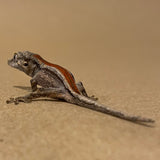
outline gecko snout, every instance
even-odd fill
[[[17,60],[16,62],[15,58],[11,58],[13,59],[8,60],[8,65],[15,68],[17,65]]]
[[[8,60],[8,65],[11,65],[11,60]]]

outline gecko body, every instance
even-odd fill
[[[24,51],[26,52],[19,52],[15,53],[13,58],[10,60],[8,60],[8,65],[21,71],[22,71],[31,77],[32,77],[31,82],[30,80],[31,84],[32,91],[31,93],[25,96],[14,98],[10,98],[10,100],[7,100],[7,103],[13,103],[17,104],[20,102],[26,102],[24,103],[30,102],[36,98],[45,97],[62,100],[64,100],[67,102],[74,104],[91,109],[97,111],[117,117],[123,119],[138,123],[142,123],[144,122],[148,123],[152,123],[155,121],[151,119],[138,116],[131,116],[115,110],[108,107],[99,103],[95,100],[98,100],[93,96],[89,97],[82,83],[83,82],[80,82],[76,83],[74,77],[71,72],[64,68],[56,64],[53,64],[43,59],[40,55],[32,53],[28,51]],[[41,88],[38,88],[37,85],[41,86]]]

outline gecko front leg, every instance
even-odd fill
[[[20,104],[18,103],[20,102],[28,103],[32,102],[32,100],[42,97],[45,97],[55,99],[62,99],[67,101],[71,101],[72,98],[70,94],[66,92],[64,88],[51,88],[49,89],[41,88],[36,91],[38,92],[33,92],[25,96],[18,97],[14,98],[11,98],[5,102],[9,104],[10,103]]]
[[[32,90],[34,92],[38,89],[37,86],[37,81],[35,79],[31,79],[30,81]]]

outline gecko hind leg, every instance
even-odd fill
[[[97,98],[93,95],[92,96],[88,96],[88,95],[84,87],[82,82],[79,82],[76,84],[78,89],[82,95],[96,101],[97,100],[99,99]]]
[[[8,104],[11,103],[17,104],[15,105],[19,104],[19,102],[29,103],[33,101],[32,100],[42,97],[46,97],[56,99],[62,99],[68,101],[70,101],[71,98],[69,94],[67,94],[65,90],[63,89],[65,88],[53,88],[49,89],[41,88],[36,91],[38,92],[33,92],[25,96],[18,97],[14,98],[11,98],[5,102]]]

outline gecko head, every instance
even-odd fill
[[[28,51],[23,51],[25,52],[20,52],[14,53],[14,55],[12,59],[10,60],[8,60],[8,65],[21,71],[22,71],[28,75],[32,77],[33,77],[38,64],[36,62],[33,57],[34,54]]]

